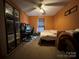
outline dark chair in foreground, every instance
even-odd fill
[[[58,35],[58,48],[60,51],[69,52],[75,52],[76,50],[76,42],[72,35],[69,33],[64,31],[62,32]]]
[[[21,27],[21,39],[24,41],[30,41],[31,37],[32,33],[33,35],[34,29],[30,24],[22,24]]]
[[[77,59],[79,59],[79,30],[78,32],[74,32],[73,35],[73,37],[76,41],[76,47],[77,47],[76,51],[76,55]]]
[[[58,48],[60,51],[69,52],[73,54],[74,52],[74,56],[73,56],[70,58],[74,59],[72,58],[75,57],[75,59],[79,59],[79,31],[75,31],[71,34],[67,32],[60,32],[60,35],[59,33],[57,37],[58,39]]]

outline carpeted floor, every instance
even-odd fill
[[[6,59],[57,59],[57,50],[55,46],[53,47],[45,46],[41,46],[38,44],[39,40],[32,40],[31,42],[27,43],[25,43],[16,48],[12,55],[6,57]],[[59,59],[59,58],[58,57],[58,59]]]

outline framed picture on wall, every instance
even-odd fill
[[[66,11],[65,11],[64,15],[67,16],[70,14],[71,14],[77,11],[78,9],[78,5],[76,5],[74,6],[68,10]]]
[[[78,10],[78,6],[77,5],[75,6],[70,9],[70,13],[73,13],[77,11]]]
[[[70,14],[70,10],[67,10],[64,15],[66,16]]]

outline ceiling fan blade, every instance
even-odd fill
[[[32,4],[37,7],[41,7],[42,3],[43,0],[24,0],[27,2],[31,4]]]
[[[27,11],[29,12],[35,10],[37,8],[29,8]]]
[[[46,12],[42,7],[43,12],[42,15],[45,15],[46,13]]]
[[[41,2],[43,2],[43,0],[38,0]]]
[[[26,2],[34,4],[37,4],[37,1],[33,0],[25,0]]]
[[[69,2],[55,2],[57,3],[52,3],[44,4],[47,6],[63,6],[67,4]]]

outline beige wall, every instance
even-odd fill
[[[29,21],[28,16],[26,13],[27,12],[22,11],[20,11],[20,21],[21,23],[25,23],[28,24],[29,23],[28,19]]]
[[[79,0],[72,0],[70,3],[61,10],[55,15],[55,23],[54,26],[55,24],[54,28],[58,30],[63,30],[72,29],[79,28]],[[76,5],[77,5],[78,5],[78,11],[71,14],[67,16],[64,16],[65,11],[66,11]]]
[[[52,30],[54,27],[54,17],[52,16],[43,16],[42,18],[44,19],[45,29],[46,30]],[[29,18],[29,22],[33,27],[34,25],[34,27],[37,32],[38,22],[39,17],[37,16],[30,16]]]
[[[54,29],[54,16],[44,16],[45,24],[45,30],[50,30]]]
[[[38,18],[37,16],[30,16],[29,19],[29,24],[31,24],[34,28],[36,32],[37,30],[37,28],[38,24],[37,26]]]

